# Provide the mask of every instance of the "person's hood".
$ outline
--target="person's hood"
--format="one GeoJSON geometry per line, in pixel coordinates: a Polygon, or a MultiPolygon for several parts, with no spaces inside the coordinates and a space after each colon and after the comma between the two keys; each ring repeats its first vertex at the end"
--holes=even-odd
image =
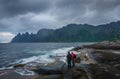
{"type": "Polygon", "coordinates": [[[70,54],[75,54],[73,52],[70,54]]]}

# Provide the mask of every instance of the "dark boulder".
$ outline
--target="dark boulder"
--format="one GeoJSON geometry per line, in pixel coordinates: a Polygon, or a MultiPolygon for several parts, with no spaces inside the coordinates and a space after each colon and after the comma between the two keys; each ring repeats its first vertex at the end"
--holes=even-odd
{"type": "Polygon", "coordinates": [[[75,47],[71,50],[69,51],[75,50],[73,51],[77,51],[83,48],[79,46],[78,46],[76,47],[75,47]]]}
{"type": "Polygon", "coordinates": [[[52,74],[62,74],[63,72],[63,66],[66,64],[64,62],[58,61],[60,62],[56,62],[52,64],[40,67],[40,68],[33,70],[34,71],[38,73],[39,74],[49,75],[52,74]]]}
{"type": "Polygon", "coordinates": [[[18,64],[14,65],[14,68],[24,67],[26,65],[24,64],[18,64]]]}
{"type": "Polygon", "coordinates": [[[96,79],[120,79],[120,76],[117,74],[120,74],[120,71],[114,68],[107,65],[98,65],[94,64],[96,65],[91,64],[90,67],[91,65],[90,69],[92,74],[93,74],[93,78],[96,79]]]}

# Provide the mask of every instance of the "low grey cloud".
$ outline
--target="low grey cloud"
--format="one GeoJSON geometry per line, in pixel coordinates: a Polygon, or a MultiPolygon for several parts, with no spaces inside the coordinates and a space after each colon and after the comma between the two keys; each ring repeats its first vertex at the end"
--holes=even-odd
{"type": "MultiPolygon", "coordinates": [[[[0,0],[0,32],[10,32],[12,34],[16,34],[20,32],[27,32],[25,31],[32,32],[36,32],[40,29],[44,28],[48,28],[52,29],[61,28],[61,27],[71,23],[76,23],[81,24],[86,23],[94,25],[97,25],[111,22],[120,20],[120,0],[0,0]]],[[[9,33],[5,33],[7,34],[9,33]]]]}
{"type": "Polygon", "coordinates": [[[61,7],[59,11],[58,10],[58,15],[61,12],[65,12],[65,14],[63,13],[60,18],[63,19],[65,18],[63,17],[67,17],[64,19],[66,19],[70,22],[71,19],[73,22],[82,23],[86,23],[90,24],[97,25],[109,22],[120,20],[119,14],[120,12],[120,1],[118,0],[61,0],[58,4],[57,6],[61,7]]]}
{"type": "Polygon", "coordinates": [[[21,14],[25,14],[29,12],[43,12],[47,10],[51,7],[50,0],[1,0],[0,3],[0,17],[11,17],[21,14]]]}

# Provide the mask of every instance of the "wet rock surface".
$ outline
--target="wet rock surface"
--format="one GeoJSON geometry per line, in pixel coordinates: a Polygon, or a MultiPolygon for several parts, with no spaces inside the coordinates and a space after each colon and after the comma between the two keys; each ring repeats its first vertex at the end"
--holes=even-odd
{"type": "Polygon", "coordinates": [[[38,75],[30,76],[31,75],[27,76],[22,76],[14,71],[15,70],[2,70],[4,71],[0,71],[0,79],[33,79],[38,75]]]}
{"type": "Polygon", "coordinates": [[[120,71],[116,69],[111,67],[108,65],[90,65],[90,69],[89,69],[93,75],[93,79],[120,79],[120,75],[119,77],[120,71]]]}
{"type": "Polygon", "coordinates": [[[120,66],[119,64],[120,62],[120,54],[116,54],[111,52],[101,51],[98,52],[97,51],[93,52],[93,55],[98,54],[99,54],[99,57],[98,55],[96,59],[98,63],[95,65],[91,65],[91,71],[94,73],[95,72],[95,79],[97,76],[97,79],[120,79],[120,68],[119,70],[120,66]],[[98,71],[96,72],[94,71],[98,71]]]}
{"type": "Polygon", "coordinates": [[[89,58],[92,59],[96,62],[94,63],[95,64],[91,63],[87,65],[88,67],[86,68],[91,75],[91,78],[94,79],[120,79],[120,47],[119,49],[120,45],[120,41],[113,42],[105,41],[103,42],[102,42],[95,44],[86,46],[85,45],[83,49],[80,50],[84,50],[85,54],[86,52],[90,55],[88,56],[92,56],[89,58]]]}
{"type": "Polygon", "coordinates": [[[60,62],[55,62],[55,63],[44,66],[41,67],[37,69],[33,70],[34,71],[38,73],[39,74],[49,75],[52,74],[62,74],[63,70],[63,66],[66,64],[63,62],[62,62],[58,61],[60,62]]]}
{"type": "Polygon", "coordinates": [[[89,45],[85,45],[82,47],[87,48],[102,49],[107,49],[120,50],[120,41],[119,40],[117,41],[112,42],[106,41],[100,42],[95,44],[89,45]]]}

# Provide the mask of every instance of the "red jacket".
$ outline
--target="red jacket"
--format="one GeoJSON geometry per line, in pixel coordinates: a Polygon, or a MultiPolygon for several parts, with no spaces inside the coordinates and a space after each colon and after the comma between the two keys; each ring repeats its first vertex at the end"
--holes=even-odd
{"type": "Polygon", "coordinates": [[[75,56],[73,52],[71,53],[72,59],[73,61],[75,57],[75,56]]]}

